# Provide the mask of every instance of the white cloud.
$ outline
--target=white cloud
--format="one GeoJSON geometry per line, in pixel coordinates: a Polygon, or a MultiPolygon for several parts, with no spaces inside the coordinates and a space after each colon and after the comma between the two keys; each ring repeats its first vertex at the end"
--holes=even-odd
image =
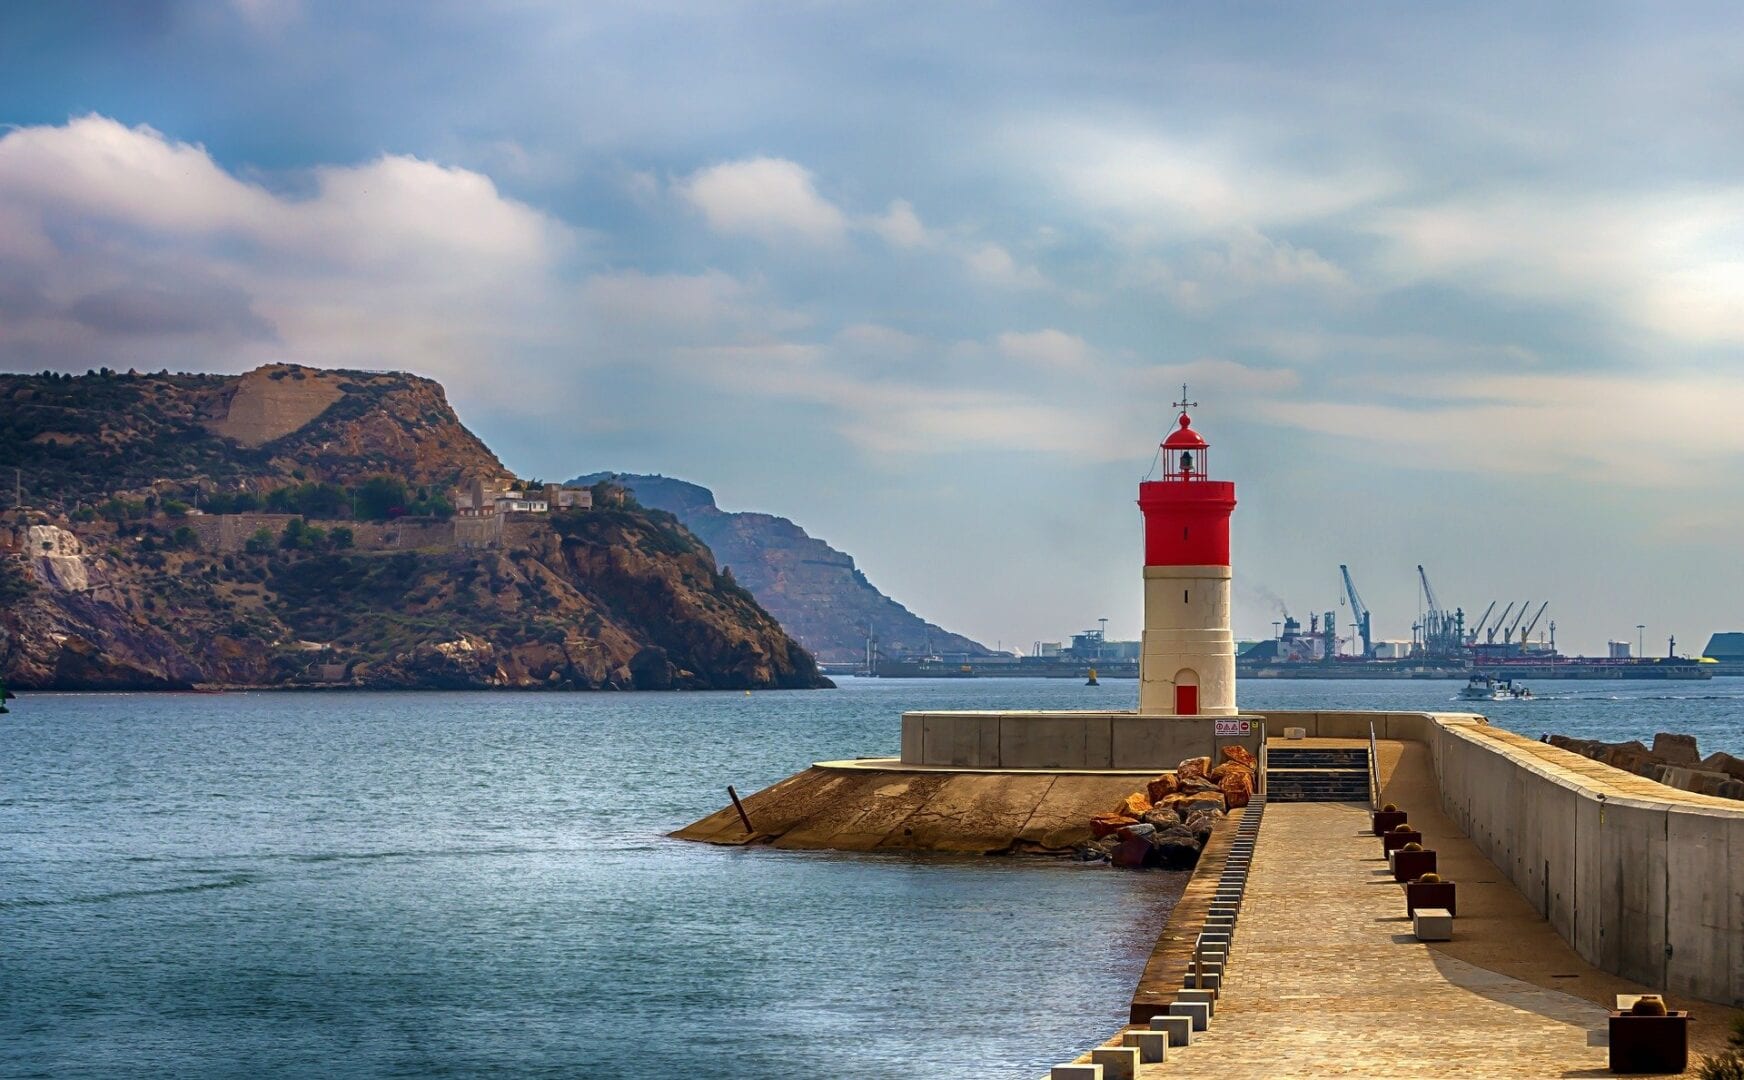
{"type": "Polygon", "coordinates": [[[1310,249],[1273,239],[1252,228],[1241,227],[1230,230],[1219,242],[1203,244],[1168,259],[1150,254],[1137,260],[1126,275],[1140,286],[1162,292],[1184,310],[1200,312],[1260,294],[1284,291],[1306,291],[1325,299],[1341,300],[1356,294],[1356,287],[1345,270],[1310,249]]]}
{"type": "Polygon", "coordinates": [[[416,369],[466,383],[502,350],[552,330],[555,262],[576,240],[573,231],[499,193],[486,176],[409,157],[387,156],[356,166],[324,166],[310,172],[307,194],[283,195],[226,171],[200,146],[173,141],[149,127],[130,128],[98,115],[60,125],[13,129],[0,137],[0,240],[9,273],[30,282],[36,298],[29,313],[0,312],[0,348],[16,362],[80,368],[94,363],[234,369],[269,360],[416,369]]]}
{"type": "Polygon", "coordinates": [[[1713,186],[1684,192],[1637,194],[1525,189],[1502,195],[1481,194],[1378,212],[1367,219],[1366,228],[1389,243],[1382,266],[1400,282],[1432,280],[1520,297],[1581,305],[1628,321],[1679,342],[1703,344],[1744,342],[1744,195],[1744,186],[1713,186]]]}
{"type": "Polygon", "coordinates": [[[892,202],[884,215],[871,220],[870,227],[893,247],[907,249],[919,248],[930,244],[932,238],[909,202],[898,198],[892,202]]]}
{"type": "Polygon", "coordinates": [[[762,333],[794,330],[806,325],[805,316],[771,305],[759,282],[746,282],[714,269],[695,275],[675,274],[653,275],[634,270],[594,275],[581,284],[581,295],[594,325],[607,330],[635,330],[665,340],[729,337],[751,331],[762,333]]]}
{"type": "Polygon", "coordinates": [[[1050,328],[1032,332],[1005,332],[997,336],[996,345],[1003,357],[1045,370],[1070,373],[1083,372],[1091,367],[1095,358],[1095,352],[1083,338],[1050,328]]]}
{"type": "Polygon", "coordinates": [[[1397,190],[1401,182],[1390,171],[1347,167],[1326,173],[1279,167],[1280,157],[1208,141],[1197,142],[1157,135],[1061,125],[1043,128],[1042,140],[1050,146],[1049,158],[1068,188],[1089,205],[1138,222],[1140,234],[1190,235],[1238,227],[1254,227],[1319,219],[1374,202],[1397,190]]]}
{"type": "Polygon", "coordinates": [[[1176,394],[1184,382],[1195,397],[1210,395],[1236,397],[1247,400],[1255,396],[1281,395],[1300,387],[1300,376],[1293,369],[1277,367],[1257,367],[1215,357],[1202,357],[1182,363],[1162,363],[1142,369],[1129,378],[1131,394],[1152,399],[1158,394],[1176,394]]]}
{"type": "Polygon", "coordinates": [[[835,342],[838,347],[852,353],[871,357],[895,355],[911,355],[922,348],[923,342],[916,336],[892,327],[868,323],[856,323],[845,328],[836,335],[835,342]]]}
{"type": "Polygon", "coordinates": [[[989,242],[967,249],[961,257],[973,276],[986,283],[1007,288],[1036,288],[1047,285],[1046,279],[1033,267],[1022,265],[1003,247],[996,243],[989,242]]]}
{"type": "Polygon", "coordinates": [[[1737,402],[1744,401],[1744,375],[1694,375],[1646,377],[1524,374],[1520,375],[1364,377],[1363,391],[1391,394],[1397,403],[1352,400],[1274,401],[1256,403],[1260,414],[1277,423],[1358,443],[1385,446],[1397,459],[1421,467],[1462,471],[1562,475],[1598,483],[1671,488],[1707,486],[1718,473],[1735,472],[1744,464],[1744,428],[1736,423],[1737,402]]]}
{"type": "Polygon", "coordinates": [[[762,157],[718,164],[699,171],[675,185],[678,194],[703,214],[711,229],[724,234],[748,236],[774,246],[797,242],[822,247],[838,245],[844,240],[848,221],[840,209],[817,193],[811,172],[798,164],[785,159],[762,157]]]}

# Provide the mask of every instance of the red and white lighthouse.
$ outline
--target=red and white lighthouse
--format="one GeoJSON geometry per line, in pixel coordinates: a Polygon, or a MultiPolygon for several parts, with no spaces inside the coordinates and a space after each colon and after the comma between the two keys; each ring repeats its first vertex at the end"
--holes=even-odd
{"type": "Polygon", "coordinates": [[[1210,480],[1207,465],[1208,442],[1192,428],[1184,385],[1177,428],[1162,442],[1163,479],[1140,483],[1138,503],[1145,522],[1145,607],[1140,678],[1139,714],[1146,715],[1235,715],[1235,646],[1230,627],[1230,563],[1229,522],[1237,501],[1233,482],[1210,480]]]}

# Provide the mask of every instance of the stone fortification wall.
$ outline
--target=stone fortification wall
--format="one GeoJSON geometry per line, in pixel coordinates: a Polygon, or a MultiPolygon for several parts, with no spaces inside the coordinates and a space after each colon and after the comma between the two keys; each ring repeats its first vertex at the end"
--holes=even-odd
{"type": "Polygon", "coordinates": [[[466,517],[453,519],[452,526],[454,543],[458,548],[473,549],[500,546],[502,539],[504,518],[498,514],[486,517],[466,517]]]}
{"type": "MultiPolygon", "coordinates": [[[[310,519],[308,523],[328,530],[341,526],[352,529],[354,549],[364,551],[387,550],[448,550],[456,548],[460,527],[488,523],[490,519],[444,521],[403,518],[386,522],[310,519]]],[[[262,527],[277,536],[296,515],[260,513],[237,514],[191,516],[175,523],[178,527],[184,524],[194,531],[200,550],[222,554],[242,551],[249,538],[262,527]]]]}
{"type": "Polygon", "coordinates": [[[282,531],[286,523],[296,515],[267,514],[193,515],[182,520],[166,523],[171,527],[186,526],[194,532],[200,549],[207,552],[226,553],[241,551],[248,538],[257,530],[263,527],[276,534],[282,531]]]}
{"type": "Polygon", "coordinates": [[[1734,1006],[1744,1005],[1744,810],[1735,801],[1676,791],[1566,751],[1489,728],[1455,723],[1434,724],[1429,735],[1445,811],[1582,957],[1595,966],[1645,984],[1734,1006]]]}

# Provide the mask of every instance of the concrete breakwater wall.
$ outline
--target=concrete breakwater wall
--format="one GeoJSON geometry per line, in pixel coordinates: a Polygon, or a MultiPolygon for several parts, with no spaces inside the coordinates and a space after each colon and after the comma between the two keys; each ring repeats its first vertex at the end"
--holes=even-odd
{"type": "Polygon", "coordinates": [[[1419,741],[1430,747],[1444,811],[1583,959],[1602,970],[1652,986],[1733,1006],[1744,1005],[1744,807],[1734,800],[1681,791],[1568,751],[1490,726],[1474,714],[1268,711],[1262,714],[1272,732],[1304,726],[1309,737],[1368,738],[1371,722],[1376,738],[1419,741]]]}
{"type": "Polygon", "coordinates": [[[1096,769],[1169,770],[1183,760],[1204,755],[1219,763],[1224,746],[1240,746],[1257,759],[1266,736],[1265,725],[1255,716],[1159,717],[1128,711],[1011,711],[904,712],[901,722],[901,760],[904,764],[1011,770],[1046,769],[1096,769]]]}
{"type": "Polygon", "coordinates": [[[1429,732],[1444,810],[1581,957],[1598,968],[1650,985],[1734,1006],[1744,1005],[1744,809],[1735,801],[1679,791],[1547,745],[1487,727],[1438,722],[1429,732]]]}

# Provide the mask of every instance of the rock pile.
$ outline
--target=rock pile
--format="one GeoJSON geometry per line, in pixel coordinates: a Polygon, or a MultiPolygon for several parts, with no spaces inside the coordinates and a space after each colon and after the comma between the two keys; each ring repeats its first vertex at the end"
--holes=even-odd
{"type": "Polygon", "coordinates": [[[1190,758],[1148,783],[1146,790],[1126,795],[1114,809],[1091,818],[1092,839],[1077,849],[1084,861],[1106,861],[1125,868],[1163,867],[1169,869],[1192,869],[1210,836],[1215,819],[1231,810],[1246,806],[1254,792],[1256,761],[1246,749],[1232,745],[1221,748],[1224,761],[1213,768],[1210,757],[1190,758]]]}
{"type": "Polygon", "coordinates": [[[1716,752],[1705,758],[1700,757],[1695,738],[1686,734],[1657,733],[1651,749],[1636,740],[1615,744],[1548,734],[1544,742],[1669,786],[1697,793],[1744,800],[1744,760],[1723,752],[1716,752]]]}

